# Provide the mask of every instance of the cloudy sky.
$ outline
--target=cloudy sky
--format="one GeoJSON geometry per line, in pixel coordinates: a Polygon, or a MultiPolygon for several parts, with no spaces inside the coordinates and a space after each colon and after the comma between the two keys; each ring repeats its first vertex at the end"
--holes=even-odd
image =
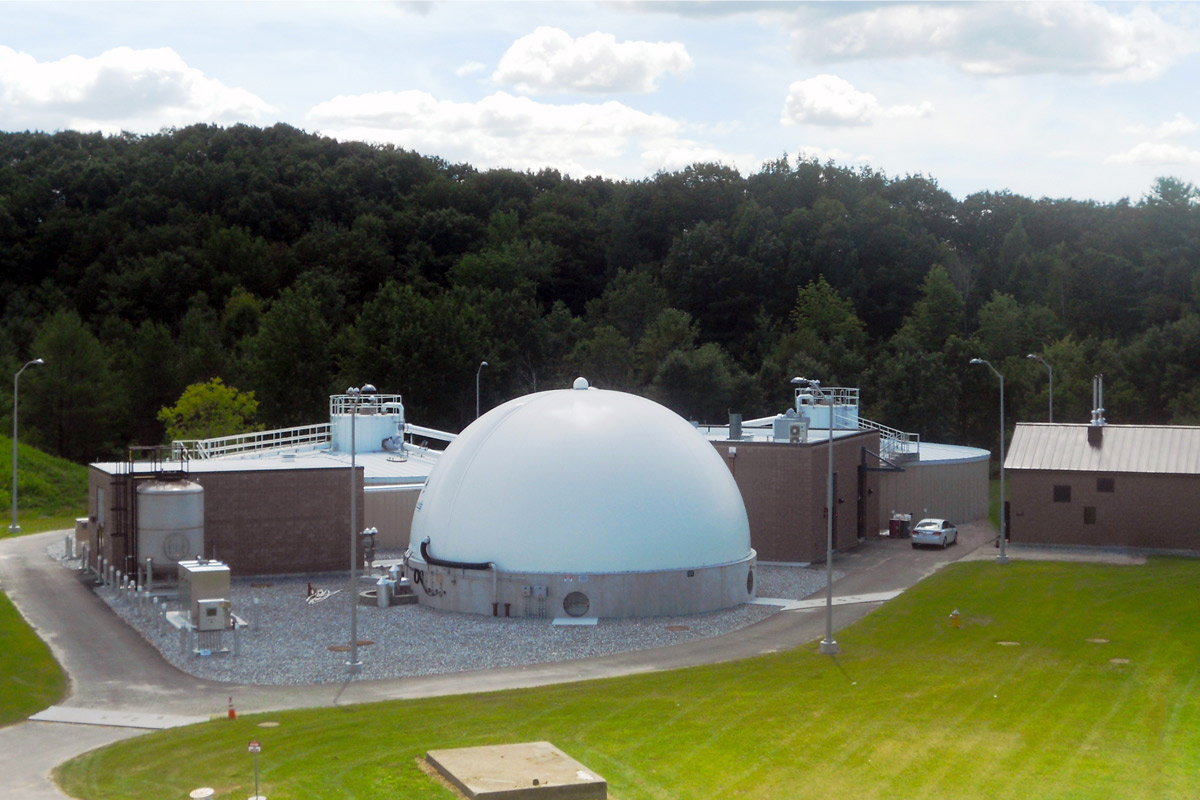
{"type": "Polygon", "coordinates": [[[1200,184],[1200,3],[1003,2],[999,3],[577,2],[268,2],[0,2],[0,130],[87,130],[148,132],[197,122],[271,124],[280,121],[338,138],[384,142],[478,167],[556,168],[575,177],[640,178],[700,161],[719,161],[749,173],[784,154],[872,167],[893,176],[924,173],[959,198],[978,191],[1009,191],[1034,197],[1137,201],[1162,174],[1200,184]]]}

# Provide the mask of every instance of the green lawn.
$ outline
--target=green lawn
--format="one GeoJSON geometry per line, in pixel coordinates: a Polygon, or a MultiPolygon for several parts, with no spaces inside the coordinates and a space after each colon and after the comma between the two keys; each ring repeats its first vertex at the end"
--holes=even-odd
{"type": "MultiPolygon", "coordinates": [[[[86,467],[53,456],[19,443],[18,448],[18,520],[22,534],[73,528],[75,518],[86,514],[88,494],[86,467]]],[[[0,527],[0,539],[9,536],[9,526],[11,522],[12,452],[12,439],[0,435],[0,506],[3,516],[0,527]]]]}
{"type": "Polygon", "coordinates": [[[47,645],[42,642],[4,594],[0,593],[0,726],[13,724],[59,701],[67,691],[67,677],[53,657],[47,645]]]}
{"type": "Polygon", "coordinates": [[[160,796],[164,786],[180,791],[212,785],[220,798],[246,798],[255,788],[247,740],[262,741],[260,789],[270,800],[452,797],[418,769],[417,759],[428,749],[548,739],[605,777],[615,798],[1021,798],[1171,798],[1200,796],[1200,603],[1200,561],[1163,559],[1140,568],[1018,561],[1002,568],[990,561],[954,564],[838,635],[843,655],[831,659],[809,647],[724,665],[529,690],[225,719],[130,740],[81,757],[59,769],[60,782],[72,796],[109,800],[160,796]],[[957,607],[963,627],[950,628],[947,615],[957,607]],[[277,728],[256,727],[267,718],[281,723],[277,728]]]}

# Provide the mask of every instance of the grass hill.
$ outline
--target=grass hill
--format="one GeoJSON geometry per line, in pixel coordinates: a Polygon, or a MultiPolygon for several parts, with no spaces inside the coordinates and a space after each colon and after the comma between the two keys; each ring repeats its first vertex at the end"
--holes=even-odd
{"type": "MultiPolygon", "coordinates": [[[[918,800],[1119,798],[1123,800],[1200,797],[1200,604],[1188,600],[1200,589],[1200,560],[1152,559],[1142,567],[1017,561],[1001,568],[992,561],[959,562],[923,581],[838,635],[840,656],[820,656],[816,644],[731,663],[513,691],[250,715],[162,731],[89,752],[55,770],[65,793],[90,800],[153,797],[164,787],[215,786],[219,797],[247,797],[255,787],[244,743],[252,738],[263,743],[262,793],[275,798],[453,798],[418,767],[429,749],[549,740],[608,780],[612,795],[623,800],[683,800],[841,797],[918,800]],[[951,627],[947,616],[957,608],[962,627],[951,627]]],[[[336,685],[324,694],[336,703],[336,685]]]]}
{"type": "MultiPolygon", "coordinates": [[[[87,512],[87,467],[47,454],[30,446],[18,443],[18,479],[19,523],[23,534],[73,527],[75,518],[87,512]]],[[[11,516],[12,458],[12,441],[10,437],[0,436],[0,506],[3,510],[3,524],[0,528],[0,538],[7,537],[11,516]]]]}

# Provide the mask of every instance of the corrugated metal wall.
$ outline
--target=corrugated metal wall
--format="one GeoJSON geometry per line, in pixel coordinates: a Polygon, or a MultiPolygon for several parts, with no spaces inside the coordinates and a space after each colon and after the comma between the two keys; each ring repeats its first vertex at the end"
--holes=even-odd
{"type": "Polygon", "coordinates": [[[989,459],[981,458],[975,461],[943,463],[904,463],[904,472],[881,472],[879,483],[879,518],[880,530],[886,529],[892,513],[912,513],[914,522],[925,516],[946,518],[956,523],[972,521],[986,517],[989,500],[989,459]]]}

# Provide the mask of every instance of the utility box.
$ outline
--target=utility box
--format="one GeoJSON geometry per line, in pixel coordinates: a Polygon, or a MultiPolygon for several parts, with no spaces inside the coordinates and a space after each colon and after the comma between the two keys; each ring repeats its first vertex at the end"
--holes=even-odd
{"type": "MultiPolygon", "coordinates": [[[[202,613],[201,603],[223,602],[228,612],[231,595],[231,579],[229,566],[219,561],[204,559],[197,559],[179,562],[179,596],[181,603],[188,603],[190,621],[199,629],[210,630],[215,628],[201,628],[202,621],[211,605],[205,605],[206,612],[202,613]]],[[[226,612],[224,619],[229,617],[226,612]]]]}
{"type": "Polygon", "coordinates": [[[228,599],[214,598],[207,598],[196,601],[198,613],[194,623],[198,631],[213,631],[224,630],[229,627],[232,619],[230,612],[231,603],[228,599]]]}

